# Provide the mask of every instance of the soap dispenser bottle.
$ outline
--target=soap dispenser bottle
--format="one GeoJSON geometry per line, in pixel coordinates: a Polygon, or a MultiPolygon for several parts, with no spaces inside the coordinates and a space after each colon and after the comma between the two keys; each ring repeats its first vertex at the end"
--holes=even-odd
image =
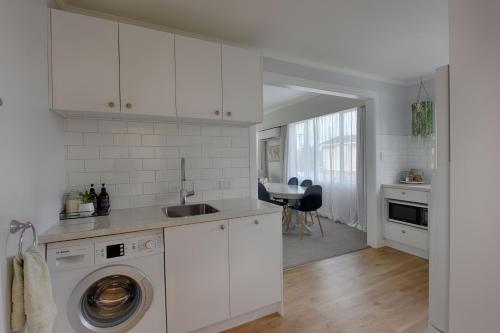
{"type": "Polygon", "coordinates": [[[106,190],[105,185],[103,182],[102,186],[101,191],[97,198],[97,202],[99,213],[99,215],[107,215],[109,211],[110,205],[109,195],[106,190]]]}
{"type": "Polygon", "coordinates": [[[94,208],[94,209],[96,212],[99,208],[97,204],[97,195],[94,188],[94,184],[91,184],[91,187],[89,191],[90,198],[93,204],[94,208]]]}

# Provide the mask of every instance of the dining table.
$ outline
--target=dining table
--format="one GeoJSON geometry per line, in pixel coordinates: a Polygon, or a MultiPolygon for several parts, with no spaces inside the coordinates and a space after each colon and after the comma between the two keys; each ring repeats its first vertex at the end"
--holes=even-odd
{"type": "MultiPolygon", "coordinates": [[[[280,183],[268,183],[264,185],[271,196],[275,199],[283,199],[288,200],[290,206],[292,205],[303,197],[307,187],[296,185],[292,185],[280,183]]],[[[299,225],[298,211],[293,209],[295,218],[291,226],[293,230],[299,225]]],[[[306,224],[305,228],[307,233],[310,234],[311,230],[306,224]]]]}

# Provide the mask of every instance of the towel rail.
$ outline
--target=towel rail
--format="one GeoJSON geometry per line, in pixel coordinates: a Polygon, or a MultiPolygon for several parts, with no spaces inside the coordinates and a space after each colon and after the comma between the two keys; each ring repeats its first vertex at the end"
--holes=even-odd
{"type": "Polygon", "coordinates": [[[21,231],[18,244],[18,254],[22,256],[23,248],[23,243],[24,233],[26,229],[30,229],[32,230],[33,240],[33,247],[35,247],[36,249],[37,243],[37,237],[36,230],[34,226],[31,222],[27,222],[23,223],[16,220],[12,220],[10,224],[10,233],[13,234],[19,232],[17,231],[21,231]]]}

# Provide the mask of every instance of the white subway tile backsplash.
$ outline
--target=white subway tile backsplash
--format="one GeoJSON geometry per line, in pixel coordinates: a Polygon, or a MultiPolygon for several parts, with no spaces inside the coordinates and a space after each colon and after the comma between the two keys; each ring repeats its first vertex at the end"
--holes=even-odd
{"type": "Polygon", "coordinates": [[[85,171],[84,160],[65,160],[65,168],[66,172],[70,173],[75,172],[81,172],[85,171]]]}
{"type": "Polygon", "coordinates": [[[241,128],[239,127],[223,127],[222,130],[222,136],[239,137],[241,136],[241,128]]]}
{"type": "Polygon", "coordinates": [[[193,182],[196,195],[188,199],[189,202],[244,196],[249,196],[249,149],[248,128],[202,124],[142,121],[105,120],[74,118],[67,118],[65,122],[65,147],[66,183],[68,189],[97,184],[105,183],[111,198],[111,204],[114,209],[179,203],[181,156],[186,158],[186,178],[193,182]]]}
{"type": "Polygon", "coordinates": [[[97,132],[98,126],[97,120],[92,119],[72,118],[68,118],[66,119],[65,120],[65,130],[71,132],[97,132]]]}
{"type": "Polygon", "coordinates": [[[154,125],[154,134],[176,135],[178,135],[179,132],[177,123],[173,123],[155,122],[154,125]]]}
{"type": "Polygon", "coordinates": [[[141,144],[141,135],[137,134],[114,134],[113,137],[113,144],[115,145],[136,146],[140,146],[141,144]]]}
{"type": "Polygon", "coordinates": [[[101,146],[100,149],[100,158],[103,159],[112,158],[116,159],[121,158],[128,158],[129,156],[129,150],[127,146],[101,146]]]}
{"type": "Polygon", "coordinates": [[[136,147],[130,146],[129,149],[129,157],[132,158],[154,158],[155,153],[154,152],[154,147],[136,147]]]}
{"type": "Polygon", "coordinates": [[[179,151],[177,147],[154,147],[154,157],[157,158],[170,158],[179,157],[179,151]]]}
{"type": "Polygon", "coordinates": [[[141,207],[154,206],[156,203],[156,199],[155,195],[133,195],[135,196],[130,196],[130,207],[134,208],[135,207],[141,207]]]}
{"type": "Polygon", "coordinates": [[[99,128],[99,132],[104,133],[127,133],[127,124],[125,121],[117,120],[99,120],[98,126],[99,128]]]}
{"type": "Polygon", "coordinates": [[[142,135],[142,137],[141,144],[144,146],[165,146],[166,144],[166,137],[162,135],[142,135]]]}
{"type": "Polygon", "coordinates": [[[153,122],[128,121],[127,125],[128,129],[128,133],[147,134],[153,134],[154,132],[154,127],[153,122]]]}
{"type": "Polygon", "coordinates": [[[155,180],[155,171],[134,171],[129,173],[130,179],[130,183],[139,183],[154,182],[155,180]]]}
{"type": "Polygon", "coordinates": [[[129,174],[128,172],[119,172],[113,171],[115,172],[102,172],[100,175],[101,179],[101,183],[112,184],[129,183],[130,179],[129,174]]]}
{"type": "Polygon", "coordinates": [[[140,159],[116,159],[114,162],[114,170],[119,171],[135,171],[142,170],[142,160],[140,159]]]}
{"type": "Polygon", "coordinates": [[[69,146],[70,145],[83,145],[83,134],[78,132],[65,132],[64,137],[64,144],[69,146]]]}
{"type": "Polygon", "coordinates": [[[201,127],[200,125],[190,124],[180,124],[179,127],[179,135],[190,136],[199,136],[201,133],[201,127]]]}
{"type": "Polygon", "coordinates": [[[206,137],[207,136],[222,136],[222,127],[214,125],[202,125],[201,128],[201,135],[206,137]]]}
{"type": "Polygon", "coordinates": [[[114,160],[112,159],[100,159],[98,160],[85,160],[85,171],[92,172],[109,171],[113,171],[114,169],[114,160]]]}
{"type": "Polygon", "coordinates": [[[84,133],[83,136],[83,140],[85,145],[112,145],[113,143],[113,135],[111,134],[99,133],[84,133]]]}
{"type": "Polygon", "coordinates": [[[99,174],[97,173],[69,173],[69,186],[83,186],[92,184],[98,184],[100,179],[99,174]]]}
{"type": "Polygon", "coordinates": [[[68,146],[68,159],[98,159],[99,157],[99,147],[97,146],[68,146]]]}

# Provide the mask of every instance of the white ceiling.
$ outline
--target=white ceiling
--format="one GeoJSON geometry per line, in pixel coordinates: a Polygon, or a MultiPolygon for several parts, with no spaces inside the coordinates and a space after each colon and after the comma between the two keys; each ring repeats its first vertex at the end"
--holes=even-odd
{"type": "Polygon", "coordinates": [[[447,0],[171,0],[66,0],[67,4],[170,27],[176,29],[221,39],[236,43],[261,49],[265,55],[310,64],[315,64],[347,72],[354,72],[399,82],[409,82],[431,74],[437,67],[448,63],[448,25],[447,0]]]}
{"type": "Polygon", "coordinates": [[[319,95],[314,93],[297,90],[296,89],[286,88],[268,85],[263,85],[263,103],[264,113],[268,114],[269,113],[300,102],[319,95]]]}

